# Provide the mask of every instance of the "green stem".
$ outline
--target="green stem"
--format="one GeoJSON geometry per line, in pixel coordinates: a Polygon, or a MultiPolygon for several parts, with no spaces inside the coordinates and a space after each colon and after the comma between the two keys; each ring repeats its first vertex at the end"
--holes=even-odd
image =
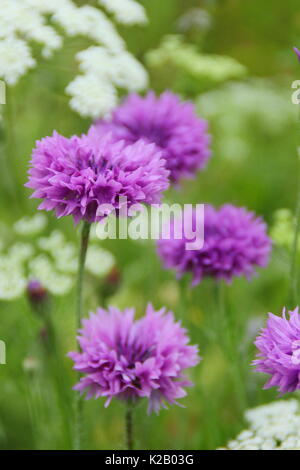
{"type": "Polygon", "coordinates": [[[125,417],[126,437],[126,446],[127,450],[133,450],[134,446],[133,441],[133,408],[131,404],[128,404],[126,410],[125,417]]]}
{"type": "Polygon", "coordinates": [[[218,280],[216,281],[215,282],[215,297],[217,316],[215,316],[217,325],[216,323],[215,327],[217,332],[218,340],[218,341],[222,343],[226,343],[224,336],[226,333],[225,334],[226,328],[226,317],[224,297],[224,287],[222,281],[218,280]]]}
{"type": "Polygon", "coordinates": [[[22,198],[19,197],[20,193],[20,185],[18,182],[18,178],[16,174],[16,149],[17,145],[16,126],[16,120],[13,99],[13,94],[10,89],[6,86],[6,104],[3,105],[4,115],[5,144],[3,150],[3,155],[2,170],[3,168],[2,180],[3,184],[6,188],[9,195],[14,203],[17,203],[18,208],[22,203],[23,205],[22,198]]]}
{"type": "Polygon", "coordinates": [[[64,434],[66,438],[68,447],[72,446],[72,431],[71,427],[72,409],[70,405],[70,396],[64,368],[61,359],[61,354],[60,347],[52,321],[51,314],[50,316],[48,311],[48,315],[45,316],[45,322],[47,335],[45,349],[44,348],[46,366],[50,368],[53,379],[54,377],[54,382],[58,405],[63,422],[64,434]]]}
{"type": "Polygon", "coordinates": [[[218,327],[218,341],[223,347],[223,352],[229,363],[232,378],[241,411],[245,410],[247,403],[247,394],[245,386],[246,386],[243,368],[243,357],[238,350],[239,346],[237,328],[236,319],[233,318],[232,313],[232,309],[230,305],[228,305],[224,282],[220,281],[216,281],[216,291],[217,311],[219,316],[218,327]],[[236,362],[236,357],[240,358],[236,362]]]}
{"type": "MultiPolygon", "coordinates": [[[[91,226],[89,222],[84,221],[82,228],[79,261],[78,265],[77,288],[76,315],[77,325],[77,329],[80,329],[81,325],[81,321],[83,316],[83,287],[84,273],[86,257],[88,246],[90,230],[91,226]]],[[[75,450],[80,450],[82,446],[83,424],[83,402],[82,398],[80,394],[76,394],[76,410],[75,433],[75,441],[74,446],[75,450]]],[[[77,344],[78,352],[80,349],[79,343],[77,344]]],[[[80,374],[78,374],[79,378],[80,380],[80,374]]]]}
{"type": "MultiPolygon", "coordinates": [[[[297,304],[297,299],[298,279],[297,258],[298,244],[299,240],[300,222],[300,147],[298,147],[297,152],[297,188],[296,212],[295,215],[295,229],[293,242],[292,249],[291,259],[290,278],[290,290],[289,297],[290,305],[293,309],[297,304]]],[[[300,109],[298,106],[298,120],[300,123],[300,109]]]]}
{"type": "Polygon", "coordinates": [[[297,303],[298,278],[297,260],[298,248],[299,239],[300,225],[300,183],[298,180],[298,188],[297,201],[295,219],[295,228],[293,244],[292,249],[291,259],[290,282],[290,296],[289,294],[290,301],[290,305],[293,309],[297,303]]]}

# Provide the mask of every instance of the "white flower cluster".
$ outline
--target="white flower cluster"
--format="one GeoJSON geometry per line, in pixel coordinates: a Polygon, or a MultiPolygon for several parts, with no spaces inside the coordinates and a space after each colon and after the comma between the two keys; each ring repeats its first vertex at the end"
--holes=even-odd
{"type": "Polygon", "coordinates": [[[76,57],[79,63],[79,67],[83,74],[76,77],[67,87],[67,93],[72,96],[71,103],[71,107],[83,116],[95,118],[102,116],[108,115],[117,103],[117,88],[121,88],[131,91],[137,91],[143,89],[147,86],[148,78],[145,70],[139,62],[129,53],[125,50],[122,50],[113,52],[101,46],[92,46],[78,53],[76,57]]]}
{"type": "MultiPolygon", "coordinates": [[[[38,63],[33,56],[29,42],[39,43],[42,47],[42,55],[47,58],[56,50],[62,47],[63,41],[61,30],[69,37],[83,36],[97,44],[78,54],[79,67],[83,74],[76,77],[68,86],[66,92],[71,96],[70,107],[83,116],[95,118],[104,116],[110,113],[117,104],[118,88],[137,91],[146,88],[148,80],[146,72],[140,63],[126,50],[126,46],[110,19],[98,8],[87,5],[79,7],[69,0],[0,0],[0,77],[9,85],[14,85],[30,69],[38,63]],[[54,26],[61,28],[59,34],[54,26]]],[[[134,0],[99,0],[99,4],[103,6],[116,17],[117,21],[129,24],[138,23],[143,24],[146,20],[145,12],[142,6],[134,0]]]]}
{"type": "Polygon", "coordinates": [[[18,220],[14,225],[14,229],[17,234],[23,236],[28,236],[35,235],[41,233],[46,226],[47,224],[47,218],[44,214],[40,213],[38,213],[32,217],[26,216],[18,220]]]}
{"type": "Polygon", "coordinates": [[[30,279],[38,279],[45,288],[50,292],[55,295],[63,295],[69,292],[73,285],[73,278],[69,276],[59,273],[55,268],[51,259],[47,255],[41,254],[31,260],[29,264],[30,279]]]}
{"type": "Polygon", "coordinates": [[[227,83],[221,88],[200,95],[197,101],[197,108],[200,114],[211,122],[218,136],[216,140],[216,152],[220,152],[227,159],[236,162],[252,156],[253,149],[249,143],[249,130],[254,128],[267,135],[271,139],[295,124],[295,108],[289,98],[287,90],[278,86],[266,79],[250,79],[245,82],[233,82],[227,83]]]}
{"type": "Polygon", "coordinates": [[[23,264],[32,254],[31,245],[23,245],[17,244],[5,254],[0,254],[0,299],[7,300],[12,300],[22,295],[26,287],[26,280],[24,274],[23,264]]]}
{"type": "MultiPolygon", "coordinates": [[[[77,271],[77,246],[73,242],[68,242],[62,232],[55,230],[45,237],[39,236],[35,243],[17,242],[5,251],[2,245],[0,255],[0,300],[13,300],[23,295],[29,280],[38,279],[46,289],[54,295],[65,295],[71,290],[74,284],[77,271]]],[[[102,277],[109,273],[115,264],[115,259],[111,253],[104,250],[96,244],[94,239],[89,248],[87,255],[86,269],[92,276],[102,277]]],[[[17,221],[14,225],[14,230],[19,237],[40,235],[48,223],[46,216],[38,214],[31,218],[25,217],[17,221]]]]}
{"type": "Polygon", "coordinates": [[[12,37],[8,37],[0,40],[0,75],[5,81],[9,85],[13,85],[17,82],[19,78],[31,68],[35,66],[36,62],[31,55],[31,51],[27,44],[24,40],[12,37]]]}
{"type": "Polygon", "coordinates": [[[175,70],[183,80],[188,78],[198,84],[198,86],[212,86],[229,80],[243,77],[247,72],[246,68],[232,57],[212,54],[206,54],[200,53],[194,45],[184,42],[180,35],[169,35],[164,37],[160,46],[156,49],[149,51],[146,56],[146,60],[148,65],[153,68],[163,68],[175,70]]]}
{"type": "MultiPolygon", "coordinates": [[[[294,239],[295,225],[295,219],[291,210],[289,209],[280,209],[274,212],[273,219],[273,224],[270,231],[270,236],[278,246],[284,247],[289,250],[292,248],[294,239]]],[[[297,248],[300,249],[300,242],[297,248]]]]}
{"type": "Polygon", "coordinates": [[[76,7],[73,3],[68,1],[68,5],[63,5],[56,9],[52,17],[52,20],[63,28],[68,36],[83,36],[89,38],[97,43],[105,45],[110,51],[117,51],[122,50],[125,46],[123,39],[119,35],[111,22],[101,10],[88,5],[80,7],[76,7]]]}
{"type": "Polygon", "coordinates": [[[147,22],[146,14],[144,8],[140,4],[133,0],[98,0],[99,4],[104,6],[109,12],[113,14],[118,22],[125,24],[143,24],[147,22]]]}
{"type": "Polygon", "coordinates": [[[108,116],[117,104],[117,91],[113,85],[108,82],[103,81],[98,77],[92,74],[86,74],[82,75],[79,75],[67,86],[66,91],[71,97],[70,104],[71,108],[82,116],[85,117],[90,117],[95,119],[101,116],[108,116]]]}
{"type": "Polygon", "coordinates": [[[87,255],[86,264],[86,269],[92,274],[96,276],[103,276],[111,270],[115,263],[114,257],[110,252],[106,251],[95,245],[90,245],[87,255]]]}
{"type": "Polygon", "coordinates": [[[55,50],[62,46],[62,38],[53,27],[46,24],[46,20],[39,10],[30,4],[30,0],[0,0],[0,76],[5,80],[8,85],[14,85],[28,70],[36,65],[36,61],[32,56],[32,51],[27,42],[33,41],[42,45],[42,55],[48,57],[55,50]]]}
{"type": "Polygon", "coordinates": [[[249,425],[249,429],[243,431],[233,440],[229,442],[226,449],[233,450],[300,450],[300,411],[299,402],[294,399],[289,400],[280,400],[245,411],[245,418],[249,425]]]}

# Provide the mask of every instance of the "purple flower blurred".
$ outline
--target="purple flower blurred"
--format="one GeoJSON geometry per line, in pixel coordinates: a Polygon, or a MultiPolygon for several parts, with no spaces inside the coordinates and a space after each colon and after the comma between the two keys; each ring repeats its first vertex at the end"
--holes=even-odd
{"type": "Polygon", "coordinates": [[[281,394],[294,391],[300,389],[300,316],[297,309],[288,312],[289,318],[287,318],[285,309],[283,309],[282,318],[269,312],[269,316],[266,327],[262,329],[260,334],[256,339],[255,344],[259,351],[257,355],[258,359],[253,362],[258,372],[262,372],[271,375],[270,380],[265,384],[264,388],[266,389],[277,386],[281,394]]]}
{"type": "Polygon", "coordinates": [[[293,48],[293,49],[296,54],[299,61],[300,61],[300,52],[298,48],[296,47],[293,48]]]}
{"type": "Polygon", "coordinates": [[[32,279],[28,281],[27,286],[27,294],[29,301],[33,304],[39,304],[43,302],[47,299],[48,295],[48,292],[46,288],[36,279],[32,279]]]}
{"type": "Polygon", "coordinates": [[[209,145],[210,137],[207,132],[207,122],[197,116],[191,103],[180,101],[179,97],[168,91],[163,93],[160,97],[156,97],[154,93],[150,91],[145,98],[135,94],[130,95],[115,111],[110,122],[101,120],[93,126],[101,135],[111,130],[116,140],[123,139],[131,144],[141,138],[154,143],[163,151],[163,157],[166,161],[166,165],[170,172],[170,177],[173,182],[177,182],[182,178],[191,178],[196,171],[204,168],[210,155],[209,145]]]}
{"type": "Polygon", "coordinates": [[[31,197],[43,200],[38,209],[55,210],[57,217],[72,215],[76,223],[82,219],[92,222],[100,220],[104,217],[96,213],[100,204],[111,204],[115,209],[119,209],[119,196],[126,197],[128,207],[136,203],[146,203],[150,204],[160,202],[161,192],[167,189],[169,172],[165,168],[165,163],[160,152],[154,144],[148,144],[141,140],[129,146],[123,142],[113,142],[110,135],[104,136],[95,135],[92,131],[89,137],[85,136],[80,137],[74,136],[68,139],[54,132],[53,136],[45,138],[38,142],[34,150],[29,171],[29,179],[26,186],[35,190],[31,197]]]}
{"type": "MultiPolygon", "coordinates": [[[[263,267],[267,265],[271,248],[271,242],[266,233],[266,226],[262,219],[243,208],[236,207],[230,204],[225,204],[219,210],[209,205],[205,205],[204,216],[204,246],[198,250],[186,250],[186,243],[190,241],[184,235],[179,239],[175,237],[174,233],[183,233],[177,230],[183,227],[180,218],[171,224],[170,239],[161,238],[158,242],[158,252],[162,261],[167,269],[175,269],[179,277],[188,272],[192,273],[194,286],[200,283],[204,277],[210,276],[216,279],[224,279],[230,283],[235,276],[245,276],[249,279],[255,272],[255,266],[263,267]]],[[[195,211],[192,212],[193,226],[195,228],[195,211]]]]}
{"type": "Polygon", "coordinates": [[[74,368],[85,375],[74,388],[82,392],[87,391],[87,398],[103,396],[107,398],[105,406],[108,406],[112,398],[135,401],[139,398],[145,397],[149,399],[148,412],[157,411],[162,407],[166,407],[165,402],[172,404],[178,404],[176,400],[187,395],[183,387],[192,386],[183,373],[186,368],[196,365],[200,360],[197,347],[188,345],[189,339],[185,331],[179,323],[174,321],[173,312],[165,312],[164,308],[156,312],[152,305],[148,305],[145,316],[138,320],[134,320],[134,309],[126,309],[122,312],[111,306],[107,311],[99,309],[87,319],[82,320],[83,327],[78,338],[82,352],[76,352],[68,353],[75,363],[74,368]]]}

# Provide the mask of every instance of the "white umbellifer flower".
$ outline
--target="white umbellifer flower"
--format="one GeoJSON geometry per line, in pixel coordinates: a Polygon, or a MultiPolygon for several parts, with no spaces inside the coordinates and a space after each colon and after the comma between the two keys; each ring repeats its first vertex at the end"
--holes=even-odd
{"type": "Polygon", "coordinates": [[[34,235],[38,234],[46,227],[47,223],[47,217],[43,214],[38,213],[32,217],[30,217],[26,216],[18,220],[13,226],[16,233],[20,235],[34,235]]]}
{"type": "Polygon", "coordinates": [[[104,276],[110,272],[113,267],[115,263],[115,259],[111,253],[106,251],[101,248],[94,245],[90,245],[87,255],[86,264],[86,269],[92,274],[99,276],[104,276]]]}
{"type": "Polygon", "coordinates": [[[298,400],[280,400],[249,410],[245,411],[245,418],[249,424],[249,429],[241,432],[236,438],[228,443],[227,448],[231,450],[292,450],[299,449],[300,445],[300,409],[298,400]]]}
{"type": "Polygon", "coordinates": [[[51,254],[55,253],[57,250],[64,246],[65,242],[65,238],[63,233],[62,232],[58,230],[53,230],[48,237],[43,237],[38,240],[38,244],[39,248],[51,254]]]}
{"type": "Polygon", "coordinates": [[[92,74],[87,74],[85,75],[77,76],[66,88],[67,93],[72,96],[70,103],[71,108],[84,117],[92,117],[94,120],[100,116],[108,117],[117,104],[117,93],[114,86],[92,74]]]}
{"type": "MultiPolygon", "coordinates": [[[[96,43],[102,51],[95,57],[96,62],[91,66],[92,53],[90,48],[86,51],[82,51],[82,63],[80,67],[84,74],[77,77],[70,83],[66,90],[71,96],[70,107],[84,117],[98,118],[108,115],[117,103],[117,88],[123,88],[129,91],[140,91],[146,87],[148,78],[146,72],[140,63],[126,51],[126,46],[110,19],[98,8],[87,5],[79,7],[71,0],[0,0],[0,77],[9,85],[14,85],[28,70],[36,65],[36,60],[32,57],[31,47],[28,43],[35,42],[42,46],[41,52],[43,57],[48,58],[56,50],[62,47],[63,41],[61,33],[61,27],[64,34],[71,37],[78,36],[86,37],[96,43]],[[60,27],[60,32],[56,31],[55,27],[60,27]]],[[[129,24],[136,23],[144,23],[146,19],[144,8],[133,0],[112,0],[108,2],[98,2],[115,14],[117,21],[129,24]]]]}
{"type": "MultiPolygon", "coordinates": [[[[54,230],[48,236],[38,238],[34,244],[18,241],[0,253],[0,300],[13,300],[23,295],[30,279],[37,279],[51,293],[58,296],[67,294],[72,288],[74,284],[78,267],[78,246],[72,242],[68,242],[62,231],[54,230]]],[[[113,255],[109,252],[92,243],[88,251],[86,270],[94,276],[104,276],[109,273],[115,263],[113,255]]],[[[25,217],[19,220],[13,225],[17,234],[23,236],[34,235],[41,231],[47,225],[47,217],[43,214],[38,214],[33,217],[25,217]]],[[[1,250],[6,247],[0,242],[1,250]]]]}
{"type": "Polygon", "coordinates": [[[116,73],[116,65],[113,54],[103,47],[99,46],[91,46],[84,50],[77,53],[76,58],[79,64],[80,70],[86,74],[90,74],[98,76],[103,79],[112,80],[116,73]]]}
{"type": "Polygon", "coordinates": [[[17,298],[21,296],[24,292],[26,285],[26,280],[22,269],[19,263],[12,259],[11,256],[5,255],[0,257],[0,300],[12,300],[17,298]]]}
{"type": "MultiPolygon", "coordinates": [[[[17,3],[13,0],[1,0],[0,5],[1,9],[0,22],[0,38],[6,38],[14,34],[16,29],[19,22],[19,12],[17,8],[17,3]]],[[[19,5],[22,11],[21,3],[19,5]]]]}
{"type": "Polygon", "coordinates": [[[70,0],[50,0],[52,1],[46,0],[23,0],[29,7],[38,11],[42,13],[49,14],[54,14],[58,9],[74,6],[72,1],[70,0]]]}
{"type": "Polygon", "coordinates": [[[225,84],[222,88],[218,88],[203,94],[196,100],[197,109],[200,115],[209,120],[212,124],[218,137],[216,140],[217,152],[221,151],[224,158],[233,161],[240,161],[252,155],[252,149],[245,137],[249,131],[249,126],[256,125],[264,135],[268,135],[270,139],[275,135],[286,131],[295,121],[294,107],[290,103],[286,90],[275,85],[266,79],[252,79],[245,82],[232,82],[225,84]]]}
{"type": "Polygon", "coordinates": [[[63,295],[68,293],[72,288],[75,280],[71,277],[57,272],[54,265],[50,259],[47,255],[40,255],[33,259],[29,264],[29,268],[30,274],[29,278],[38,279],[42,284],[48,290],[55,295],[63,295]]]}
{"type": "Polygon", "coordinates": [[[115,83],[119,86],[124,88],[130,91],[137,91],[142,90],[146,88],[148,84],[148,76],[145,70],[139,62],[135,58],[135,57],[126,51],[122,52],[124,53],[118,55],[115,59],[117,63],[118,74],[116,74],[115,83]]]}
{"type": "MultiPolygon", "coordinates": [[[[290,209],[278,209],[273,216],[274,221],[270,231],[270,236],[278,246],[281,246],[290,249],[292,248],[294,239],[294,234],[296,222],[292,212],[290,209]]],[[[300,243],[298,243],[297,249],[300,250],[300,243]]]]}
{"type": "MultiPolygon", "coordinates": [[[[16,242],[8,251],[6,255],[0,256],[0,299],[7,300],[12,300],[19,297],[24,294],[28,279],[37,278],[53,295],[64,295],[70,291],[74,283],[74,277],[66,275],[68,266],[65,266],[63,273],[59,272],[55,263],[48,255],[41,254],[33,258],[35,251],[34,247],[27,243],[16,242]],[[24,275],[25,268],[28,275],[24,275]]],[[[61,249],[62,245],[67,250],[68,244],[64,245],[65,241],[62,233],[58,231],[54,231],[49,238],[43,238],[39,240],[40,247],[51,254],[55,253],[56,257],[60,255],[63,261],[61,249]]],[[[18,229],[25,230],[28,235],[28,230],[31,226],[30,219],[23,218],[17,225],[18,229]]]]}
{"type": "Polygon", "coordinates": [[[135,1],[133,0],[98,0],[98,3],[104,6],[110,13],[114,14],[116,18],[120,23],[129,24],[143,24],[147,22],[147,19],[144,7],[135,1]]]}
{"type": "Polygon", "coordinates": [[[156,49],[149,51],[146,56],[146,60],[151,67],[171,67],[176,69],[179,73],[187,76],[203,85],[221,83],[229,80],[243,77],[246,73],[246,68],[232,57],[209,54],[203,54],[197,51],[194,45],[185,43],[180,35],[167,35],[163,40],[160,46],[156,49]]]}
{"type": "Polygon", "coordinates": [[[60,274],[57,274],[57,273],[53,271],[52,275],[51,275],[46,279],[40,279],[42,280],[42,284],[49,290],[49,292],[53,294],[53,295],[62,296],[70,292],[74,284],[74,280],[72,277],[60,274]]]}
{"type": "Polygon", "coordinates": [[[94,75],[99,77],[99,79],[112,83],[116,86],[127,89],[131,91],[137,91],[146,88],[148,81],[148,77],[144,69],[138,61],[131,54],[126,51],[114,54],[110,53],[104,48],[100,46],[92,46],[87,49],[78,53],[76,57],[79,62],[79,67],[84,73],[94,75]]]}
{"type": "Polygon", "coordinates": [[[55,266],[58,270],[62,272],[75,274],[78,268],[77,253],[76,246],[72,243],[66,243],[61,247],[60,247],[54,252],[52,252],[55,262],[55,266]]]}
{"type": "Polygon", "coordinates": [[[117,32],[114,26],[104,14],[102,11],[90,6],[84,6],[79,8],[74,5],[58,9],[53,16],[53,20],[58,23],[65,29],[66,33],[70,36],[82,35],[94,40],[98,43],[105,45],[110,51],[119,51],[124,49],[125,45],[123,40],[117,32]]]}
{"type": "Polygon", "coordinates": [[[0,300],[13,300],[19,297],[24,293],[26,285],[26,280],[22,272],[18,270],[10,269],[9,271],[0,273],[0,300]]]}
{"type": "Polygon", "coordinates": [[[44,26],[42,27],[30,32],[29,38],[37,42],[45,45],[42,51],[43,57],[47,58],[51,57],[53,51],[59,49],[62,45],[62,38],[56,33],[54,29],[48,26],[44,26]]]}
{"type": "Polygon", "coordinates": [[[56,49],[60,48],[62,44],[62,39],[56,31],[55,29],[47,25],[44,16],[35,8],[33,8],[28,5],[26,0],[0,0],[1,15],[0,20],[0,37],[4,39],[11,37],[16,39],[20,36],[25,40],[37,42],[44,46],[43,53],[45,55],[50,55],[56,49]]]}
{"type": "Polygon", "coordinates": [[[33,246],[27,243],[18,242],[12,246],[9,250],[8,252],[8,256],[11,260],[12,264],[21,265],[26,261],[30,259],[34,252],[33,246]]]}
{"type": "Polygon", "coordinates": [[[77,252],[75,244],[66,241],[63,233],[57,230],[55,230],[47,237],[40,238],[38,241],[38,245],[41,250],[45,251],[50,254],[54,261],[55,269],[61,272],[66,273],[70,273],[75,274],[77,271],[77,252]]]}
{"type": "Polygon", "coordinates": [[[30,49],[25,41],[18,39],[14,37],[9,37],[0,41],[0,77],[2,77],[8,85],[14,85],[19,79],[22,76],[31,68],[35,66],[36,62],[31,55],[30,49]]]}

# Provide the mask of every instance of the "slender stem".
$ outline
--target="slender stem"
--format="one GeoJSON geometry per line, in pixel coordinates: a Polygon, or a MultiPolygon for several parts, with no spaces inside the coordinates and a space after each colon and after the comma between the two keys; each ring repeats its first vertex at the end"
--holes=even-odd
{"type": "MultiPolygon", "coordinates": [[[[290,282],[290,294],[289,298],[290,298],[291,307],[294,308],[297,303],[298,274],[297,263],[298,245],[299,241],[300,229],[300,186],[299,175],[298,177],[298,188],[296,208],[295,221],[295,228],[293,244],[292,249],[291,259],[290,282]]],[[[299,174],[299,159],[300,155],[298,155],[298,176],[299,174]]]]}
{"type": "Polygon", "coordinates": [[[6,188],[13,202],[17,204],[16,208],[22,206],[23,202],[22,198],[20,196],[19,198],[21,185],[18,182],[18,178],[16,172],[16,149],[17,143],[16,128],[15,109],[14,111],[13,95],[12,91],[7,86],[6,91],[6,104],[3,105],[4,115],[5,144],[3,150],[3,156],[2,168],[3,172],[2,179],[3,184],[6,188]]]}
{"type": "Polygon", "coordinates": [[[44,349],[44,357],[46,366],[50,368],[54,381],[55,389],[57,397],[57,402],[63,422],[64,435],[66,438],[68,447],[72,446],[72,430],[71,425],[72,413],[72,409],[69,390],[67,385],[65,372],[61,358],[60,346],[51,317],[49,314],[45,317],[46,331],[47,336],[46,341],[46,349],[44,349]]]}
{"type": "Polygon", "coordinates": [[[232,316],[232,311],[231,307],[228,303],[225,289],[224,282],[220,280],[216,282],[216,293],[217,311],[219,316],[218,327],[218,341],[223,347],[223,351],[229,362],[230,366],[230,370],[241,410],[243,411],[246,407],[247,403],[247,394],[243,368],[243,358],[240,354],[239,361],[236,361],[236,357],[239,353],[238,349],[237,334],[237,327],[236,320],[232,316]]]}
{"type": "MultiPolygon", "coordinates": [[[[79,261],[78,266],[77,289],[76,314],[77,326],[78,330],[81,326],[81,322],[83,315],[83,284],[85,264],[91,224],[85,221],[84,222],[82,228],[79,261]]],[[[83,402],[82,398],[80,394],[76,394],[76,411],[75,434],[75,442],[74,444],[75,450],[80,450],[82,446],[83,424],[83,402]]],[[[79,344],[77,344],[78,352],[80,349],[79,344]]],[[[80,380],[80,373],[79,378],[80,380]]]]}
{"type": "Polygon", "coordinates": [[[226,330],[226,317],[224,297],[224,287],[222,281],[218,280],[216,281],[215,282],[215,292],[217,317],[216,318],[215,316],[217,325],[215,325],[216,331],[217,329],[218,340],[225,343],[225,339],[224,335],[226,330]]]}
{"type": "MultiPolygon", "coordinates": [[[[291,259],[290,278],[290,289],[289,300],[292,308],[296,307],[297,301],[298,275],[297,262],[297,255],[299,238],[300,226],[300,148],[298,145],[297,152],[297,199],[296,203],[295,224],[295,228],[293,244],[292,249],[291,259]]],[[[300,107],[298,107],[298,121],[300,124],[300,107]]],[[[299,133],[299,127],[298,130],[299,133]]],[[[299,140],[299,134],[298,137],[299,140]]]]}
{"type": "Polygon", "coordinates": [[[134,445],[133,444],[133,408],[131,404],[128,404],[126,410],[125,418],[126,434],[126,446],[127,450],[133,450],[134,445]]]}
{"type": "Polygon", "coordinates": [[[88,245],[89,241],[89,237],[91,225],[87,222],[85,220],[82,227],[81,238],[80,251],[78,267],[77,286],[77,306],[76,310],[77,316],[77,325],[79,329],[81,326],[81,322],[83,314],[83,283],[85,264],[88,245]]]}

